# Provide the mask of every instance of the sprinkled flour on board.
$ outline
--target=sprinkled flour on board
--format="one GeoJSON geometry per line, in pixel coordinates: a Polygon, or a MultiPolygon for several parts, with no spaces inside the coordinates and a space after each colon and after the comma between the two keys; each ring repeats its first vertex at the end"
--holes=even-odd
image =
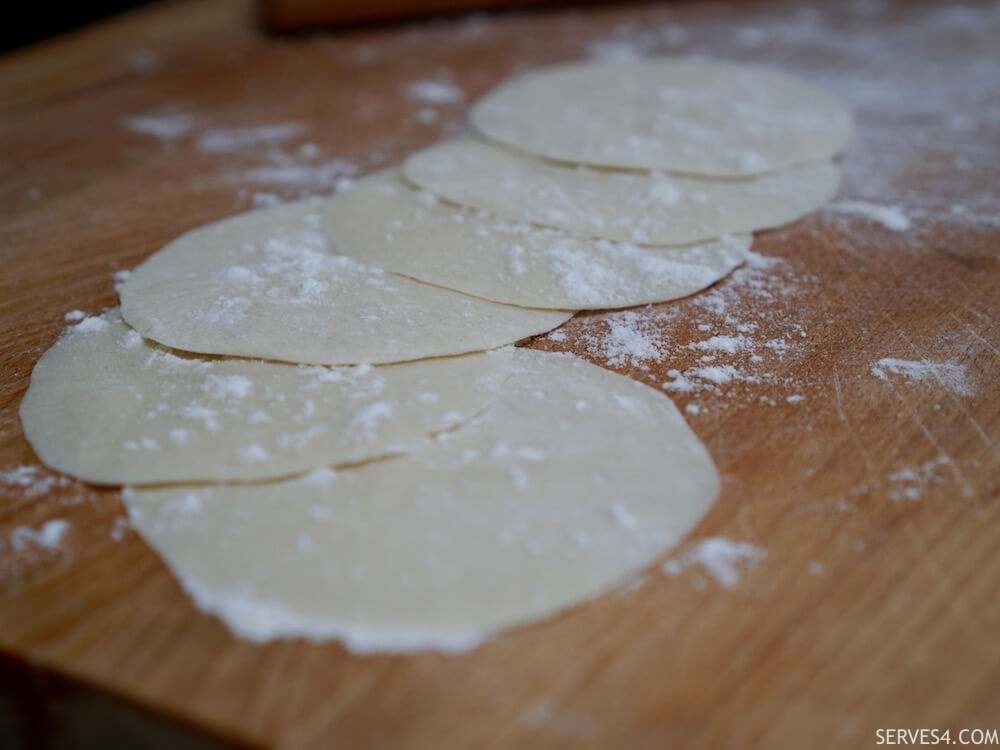
{"type": "Polygon", "coordinates": [[[297,137],[305,130],[305,126],[299,123],[288,122],[233,128],[211,128],[200,135],[197,142],[198,149],[204,153],[219,154],[231,153],[255,147],[283,144],[297,137]]]}
{"type": "Polygon", "coordinates": [[[23,524],[12,529],[5,535],[0,535],[0,587],[10,581],[18,582],[22,581],[41,565],[60,558],[65,548],[65,540],[71,524],[63,518],[55,518],[36,524],[23,524]]]}
{"type": "Polygon", "coordinates": [[[36,466],[24,465],[0,472],[0,486],[11,488],[18,488],[24,498],[35,498],[46,494],[55,487],[68,485],[71,481],[69,478],[49,472],[36,466]]]}
{"type": "Polygon", "coordinates": [[[741,350],[745,350],[753,346],[752,341],[745,336],[741,335],[732,336],[732,335],[723,336],[717,335],[703,341],[699,341],[689,344],[689,348],[703,351],[718,352],[729,354],[734,354],[741,350]]]}
{"type": "MultiPolygon", "coordinates": [[[[223,176],[227,182],[251,183],[272,186],[293,190],[296,197],[301,197],[343,189],[349,185],[351,180],[357,173],[357,165],[338,157],[327,161],[316,163],[305,163],[276,159],[269,163],[242,170],[228,172],[223,176]]],[[[266,204],[273,202],[273,197],[262,201],[258,196],[257,201],[266,204]]]]}
{"type": "Polygon", "coordinates": [[[464,100],[464,92],[452,82],[444,79],[427,79],[413,82],[406,87],[407,97],[412,100],[428,104],[452,104],[464,100]]]}
{"type": "Polygon", "coordinates": [[[746,569],[752,568],[768,556],[766,550],[746,542],[738,542],[719,537],[714,537],[698,541],[686,547],[679,557],[668,560],[661,567],[666,575],[675,576],[692,566],[699,566],[714,579],[719,586],[726,589],[735,588],[741,578],[741,568],[746,569]]]}
{"type": "Polygon", "coordinates": [[[195,116],[188,114],[171,114],[167,115],[131,115],[123,117],[121,121],[122,126],[133,133],[153,137],[163,141],[171,141],[181,139],[190,133],[195,123],[195,116]]]}
{"type": "Polygon", "coordinates": [[[588,346],[592,353],[599,355],[611,366],[643,366],[643,362],[661,362],[666,351],[660,340],[662,334],[656,317],[647,315],[640,311],[624,311],[608,315],[601,319],[599,325],[603,328],[597,332],[591,331],[598,326],[588,326],[581,337],[588,346]]]}
{"type": "Polygon", "coordinates": [[[241,160],[254,159],[257,163],[237,169],[229,169],[211,177],[197,177],[192,186],[199,191],[204,185],[219,182],[267,186],[269,190],[256,191],[243,186],[237,194],[238,204],[259,207],[275,205],[286,200],[344,189],[359,170],[355,164],[343,158],[323,158],[323,149],[314,142],[298,142],[309,128],[307,124],[298,122],[257,123],[238,127],[198,126],[199,120],[204,121],[207,117],[197,118],[192,113],[161,115],[132,115],[122,118],[121,125],[131,132],[156,138],[162,143],[170,143],[191,137],[198,152],[211,156],[241,160]]]}
{"type": "Polygon", "coordinates": [[[24,465],[0,471],[0,492],[12,505],[21,502],[30,504],[39,499],[57,495],[59,504],[66,507],[77,506],[87,500],[90,494],[86,486],[70,477],[58,474],[42,466],[24,465]]]}
{"type": "Polygon", "coordinates": [[[904,467],[890,474],[888,478],[891,488],[889,492],[890,500],[916,500],[922,497],[925,489],[932,484],[942,484],[944,480],[937,472],[942,467],[953,464],[953,460],[949,456],[942,455],[937,458],[914,467],[904,467]]]}
{"type": "MultiPolygon", "coordinates": [[[[748,262],[711,290],[670,304],[595,315],[582,319],[575,340],[585,347],[585,353],[612,367],[630,367],[651,375],[650,368],[654,363],[677,362],[679,367],[667,370],[667,379],[657,384],[670,394],[686,393],[696,397],[730,397],[729,388],[735,384],[768,385],[765,403],[775,406],[779,400],[793,405],[802,400],[801,390],[806,383],[784,374],[795,359],[801,356],[808,338],[805,328],[796,320],[794,300],[813,279],[796,273],[791,263],[751,251],[748,262]],[[694,332],[690,339],[674,339],[675,322],[683,320],[694,320],[694,332]],[[775,387],[784,389],[785,393],[776,393],[775,387]]],[[[562,331],[548,336],[554,342],[574,340],[562,331]]],[[[688,404],[688,413],[699,413],[707,404],[688,404]]],[[[714,398],[713,406],[725,404],[714,398]]]]}
{"type": "Polygon", "coordinates": [[[840,201],[828,204],[823,207],[824,211],[859,217],[878,224],[888,230],[900,232],[910,229],[911,223],[901,207],[897,206],[882,205],[860,201],[840,201]]]}
{"type": "Polygon", "coordinates": [[[935,362],[925,359],[916,361],[892,358],[883,358],[871,365],[871,373],[882,380],[889,381],[889,375],[896,375],[910,381],[927,381],[936,382],[955,395],[966,396],[972,393],[964,366],[950,362],[935,362]]]}
{"type": "Polygon", "coordinates": [[[110,533],[110,537],[115,541],[122,541],[132,529],[131,525],[127,516],[120,516],[114,520],[110,533]]]}
{"type": "Polygon", "coordinates": [[[36,529],[28,526],[21,526],[14,529],[8,537],[8,544],[13,551],[18,552],[34,547],[38,547],[51,550],[58,547],[69,528],[69,523],[62,519],[55,519],[46,522],[36,529]]]}
{"type": "MultiPolygon", "coordinates": [[[[722,366],[712,366],[692,368],[686,371],[686,374],[695,378],[717,384],[726,384],[738,379],[747,380],[752,380],[743,375],[731,365],[724,365],[722,366]]],[[[670,389],[669,384],[663,387],[670,389]]]]}

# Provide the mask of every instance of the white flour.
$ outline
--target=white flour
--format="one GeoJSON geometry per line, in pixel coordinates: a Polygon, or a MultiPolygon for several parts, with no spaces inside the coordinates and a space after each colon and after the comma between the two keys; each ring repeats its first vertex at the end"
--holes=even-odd
{"type": "MultiPolygon", "coordinates": [[[[666,352],[665,344],[661,341],[662,331],[658,323],[659,317],[655,314],[629,310],[609,314],[603,317],[590,319],[577,338],[587,346],[590,353],[604,359],[605,363],[611,366],[628,366],[646,368],[648,362],[661,362],[666,352]]],[[[557,341],[565,339],[565,333],[557,332],[549,337],[557,341]]]]}
{"type": "Polygon", "coordinates": [[[702,341],[693,342],[687,346],[692,349],[720,353],[733,354],[753,347],[753,342],[744,335],[738,335],[734,336],[730,335],[717,335],[702,341]]]}
{"type": "Polygon", "coordinates": [[[69,528],[68,522],[61,519],[55,519],[46,522],[36,529],[26,526],[15,528],[8,538],[8,544],[13,551],[20,552],[35,547],[52,550],[58,547],[69,528]]]}
{"type": "Polygon", "coordinates": [[[956,395],[967,396],[972,394],[965,367],[952,362],[935,362],[924,359],[916,361],[892,358],[882,358],[871,365],[871,373],[882,380],[889,381],[889,375],[895,375],[910,381],[933,381],[956,395]]]}
{"type": "Polygon", "coordinates": [[[880,225],[886,229],[893,231],[902,232],[910,229],[911,223],[901,207],[897,206],[880,205],[861,201],[840,201],[826,205],[823,210],[863,218],[880,225]]]}
{"type": "Polygon", "coordinates": [[[797,321],[795,300],[814,279],[796,273],[790,262],[752,252],[748,263],[707,292],[667,305],[580,317],[569,324],[575,336],[560,330],[548,336],[550,341],[584,346],[586,355],[613,367],[637,369],[651,379],[653,364],[678,363],[667,371],[667,379],[657,383],[672,396],[687,394],[701,402],[682,404],[689,413],[700,413],[703,408],[719,408],[747,395],[730,389],[736,385],[758,386],[764,404],[775,405],[778,399],[794,405],[804,399],[800,390],[808,383],[785,374],[803,353],[808,339],[804,326],[797,321]],[[687,339],[674,333],[680,321],[692,321],[694,331],[687,339]]]}
{"type": "Polygon", "coordinates": [[[160,115],[132,115],[122,118],[121,125],[132,132],[156,138],[162,143],[171,143],[187,138],[193,139],[195,148],[202,154],[233,160],[253,159],[256,163],[236,169],[228,168],[217,177],[200,177],[192,184],[196,191],[220,178],[225,184],[241,184],[237,194],[238,204],[259,207],[271,206],[283,201],[343,189],[357,173],[358,167],[350,161],[340,158],[321,159],[324,150],[318,145],[310,141],[297,143],[310,127],[304,122],[261,123],[236,127],[199,127],[208,117],[184,113],[160,115]],[[263,186],[270,190],[252,190],[247,184],[263,186]]]}
{"type": "Polygon", "coordinates": [[[662,569],[665,574],[675,576],[692,566],[699,566],[724,589],[733,589],[739,583],[742,569],[751,569],[768,556],[764,549],[745,542],[738,542],[718,537],[698,541],[688,545],[680,555],[663,563],[662,569]]]}
{"type": "Polygon", "coordinates": [[[132,115],[123,117],[121,123],[124,128],[134,133],[152,137],[165,142],[173,141],[183,138],[189,134],[195,125],[195,117],[190,114],[170,114],[166,115],[132,115]]]}
{"type": "Polygon", "coordinates": [[[19,490],[20,494],[26,498],[34,498],[46,495],[55,487],[63,487],[69,485],[72,480],[35,466],[25,465],[6,470],[0,472],[0,487],[19,490]]]}
{"type": "Polygon", "coordinates": [[[915,467],[904,467],[889,475],[890,490],[889,497],[893,500],[916,500],[922,497],[925,489],[932,484],[941,484],[945,481],[938,473],[939,468],[951,465],[955,462],[949,456],[941,456],[936,459],[926,462],[915,467]]]}
{"type": "Polygon", "coordinates": [[[205,131],[198,137],[197,146],[201,152],[213,154],[227,154],[263,146],[270,146],[285,143],[296,138],[306,129],[302,123],[284,123],[266,124],[235,128],[213,128],[205,131]]]}
{"type": "Polygon", "coordinates": [[[407,86],[406,92],[409,99],[427,104],[437,105],[458,103],[464,99],[464,92],[452,82],[444,79],[427,79],[413,82],[407,86]]]}
{"type": "Polygon", "coordinates": [[[70,314],[71,320],[80,321],[67,329],[67,333],[85,333],[102,331],[107,327],[107,323],[99,316],[85,316],[81,317],[76,314],[80,311],[72,311],[70,314]]]}
{"type": "MultiPolygon", "coordinates": [[[[343,189],[350,184],[350,179],[357,174],[357,165],[343,159],[337,158],[318,163],[301,163],[284,159],[242,170],[224,173],[225,180],[231,183],[248,183],[268,186],[290,190],[295,197],[303,197],[343,189]]],[[[275,202],[275,196],[264,199],[255,196],[254,201],[267,203],[275,202]]]]}
{"type": "Polygon", "coordinates": [[[120,516],[113,522],[110,534],[111,538],[115,541],[122,541],[131,530],[131,524],[126,516],[120,516]]]}

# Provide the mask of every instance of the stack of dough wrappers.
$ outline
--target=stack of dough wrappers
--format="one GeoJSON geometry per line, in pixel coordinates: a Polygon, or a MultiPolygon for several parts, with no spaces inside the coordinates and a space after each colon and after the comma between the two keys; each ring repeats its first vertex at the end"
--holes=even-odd
{"type": "Polygon", "coordinates": [[[668,551],[697,523],[717,495],[720,480],[709,456],[665,394],[569,355],[513,347],[514,342],[558,327],[578,310],[617,308],[679,299],[719,282],[747,258],[752,232],[792,222],[830,198],[838,180],[832,159],[850,138],[851,117],[842,104],[808,84],[778,72],[731,64],[665,59],[615,65],[574,64],[537,70],[505,82],[471,107],[469,135],[438,143],[338,194],[241,214],[180,236],[139,266],[120,290],[122,306],[74,325],[39,361],[21,411],[25,434],[46,465],[92,483],[121,486],[132,524],[170,567],[195,602],[245,639],[337,638],[355,650],[468,649],[505,627],[545,616],[614,587],[668,551]]]}

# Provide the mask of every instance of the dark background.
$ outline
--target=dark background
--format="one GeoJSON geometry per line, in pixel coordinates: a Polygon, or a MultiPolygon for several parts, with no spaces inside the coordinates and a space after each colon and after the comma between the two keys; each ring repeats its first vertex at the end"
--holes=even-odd
{"type": "Polygon", "coordinates": [[[8,21],[0,25],[0,53],[10,51],[98,20],[151,2],[151,0],[84,0],[80,2],[66,2],[55,5],[47,5],[37,2],[20,5],[16,14],[12,13],[8,16],[8,21]]]}

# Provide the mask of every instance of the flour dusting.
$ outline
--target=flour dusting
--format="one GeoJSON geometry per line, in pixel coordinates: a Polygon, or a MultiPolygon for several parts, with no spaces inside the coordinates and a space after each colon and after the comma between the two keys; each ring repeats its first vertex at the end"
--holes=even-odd
{"type": "Polygon", "coordinates": [[[36,466],[24,465],[0,472],[0,486],[19,489],[24,498],[36,498],[46,494],[56,487],[63,487],[72,483],[69,478],[49,472],[36,466]]]}
{"type": "MultiPolygon", "coordinates": [[[[747,262],[710,290],[666,305],[590,316],[581,320],[575,339],[589,355],[613,367],[630,367],[646,373],[653,380],[655,363],[676,363],[657,384],[671,394],[687,394],[701,402],[685,404],[684,409],[695,415],[707,407],[719,408],[740,393],[732,388],[739,385],[767,386],[760,402],[773,406],[781,402],[794,404],[803,399],[804,376],[791,377],[791,365],[803,355],[808,342],[807,329],[797,320],[795,300],[814,279],[797,272],[788,261],[751,252],[747,262]],[[680,322],[692,321],[694,333],[676,334],[680,322]]],[[[574,341],[562,331],[547,336],[553,342],[574,341]]]]}
{"type": "Polygon", "coordinates": [[[304,132],[305,126],[300,123],[287,122],[232,128],[211,128],[200,135],[197,142],[198,149],[204,153],[215,154],[224,154],[237,152],[245,149],[286,143],[304,132]]]}
{"type": "Polygon", "coordinates": [[[900,206],[881,205],[862,201],[839,201],[823,206],[825,211],[859,217],[878,224],[891,231],[901,232],[909,230],[911,226],[910,220],[900,206]]]}
{"type": "Polygon", "coordinates": [[[914,467],[903,467],[889,475],[888,479],[892,487],[889,493],[890,500],[918,500],[929,485],[943,483],[943,479],[937,472],[942,467],[952,465],[953,461],[950,457],[943,455],[937,458],[914,467]]]}
{"type": "Polygon", "coordinates": [[[131,115],[123,117],[121,121],[122,126],[133,133],[152,137],[165,142],[181,139],[190,133],[194,126],[195,120],[194,116],[189,114],[170,114],[166,115],[131,115]]]}
{"type": "Polygon", "coordinates": [[[411,82],[406,89],[407,97],[411,100],[427,104],[437,105],[458,103],[464,99],[464,92],[452,82],[444,79],[428,79],[411,82]]]}
{"type": "Polygon", "coordinates": [[[631,311],[623,311],[608,315],[596,323],[588,326],[581,337],[592,353],[600,355],[610,366],[622,366],[629,365],[642,367],[647,362],[661,362],[665,354],[665,349],[661,340],[661,332],[656,316],[645,315],[641,312],[631,311]]]}
{"type": "Polygon", "coordinates": [[[72,320],[80,321],[66,330],[72,333],[96,333],[104,331],[107,327],[106,321],[101,317],[97,315],[93,316],[85,316],[81,318],[76,316],[74,311],[72,320]]]}
{"type": "MultiPolygon", "coordinates": [[[[341,158],[321,159],[323,149],[314,142],[295,143],[308,131],[308,125],[301,122],[264,123],[232,127],[204,127],[192,113],[159,115],[130,115],[121,119],[122,126],[134,133],[155,137],[165,144],[191,137],[199,153],[227,158],[255,158],[258,163],[235,170],[231,169],[220,174],[223,182],[265,186],[273,190],[253,190],[243,186],[237,196],[241,203],[259,207],[275,205],[289,198],[301,198],[342,189],[348,185],[357,172],[356,164],[341,158]],[[279,194],[272,189],[292,192],[291,196],[279,194]]],[[[203,183],[217,181],[217,177],[196,179],[194,186],[197,191],[203,183]]]]}
{"type": "Polygon", "coordinates": [[[69,528],[69,523],[62,519],[55,519],[46,522],[36,529],[28,526],[22,526],[15,528],[11,533],[8,541],[9,547],[17,553],[34,547],[52,550],[59,547],[64,536],[69,528]]]}
{"type": "Polygon", "coordinates": [[[679,557],[666,561],[661,567],[665,574],[672,576],[678,575],[688,568],[697,565],[704,569],[722,588],[731,589],[737,586],[741,577],[741,569],[751,569],[768,556],[764,549],[745,542],[738,542],[719,537],[715,537],[702,540],[689,545],[679,557]]]}
{"type": "Polygon", "coordinates": [[[965,367],[952,362],[935,362],[928,360],[910,360],[891,358],[883,358],[871,365],[871,373],[882,380],[889,381],[889,375],[896,375],[910,381],[935,381],[955,395],[967,396],[972,394],[965,367]]]}
{"type": "MultiPolygon", "coordinates": [[[[303,163],[294,161],[280,160],[238,171],[225,173],[225,179],[230,182],[250,183],[284,188],[292,190],[296,197],[307,197],[315,194],[341,190],[350,185],[351,180],[357,173],[357,165],[340,157],[317,163],[303,163]]],[[[276,198],[269,198],[262,205],[275,202],[276,198]]],[[[254,201],[261,201],[258,196],[254,201]]]]}
{"type": "Polygon", "coordinates": [[[117,542],[123,540],[132,529],[127,516],[121,516],[116,518],[112,526],[110,533],[111,539],[117,542]]]}

